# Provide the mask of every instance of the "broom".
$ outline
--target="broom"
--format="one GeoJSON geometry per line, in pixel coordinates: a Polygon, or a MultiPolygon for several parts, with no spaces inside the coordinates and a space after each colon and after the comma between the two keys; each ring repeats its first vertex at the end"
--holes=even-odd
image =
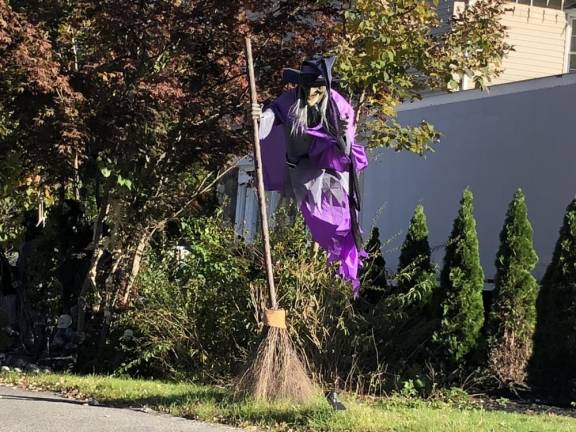
{"type": "MultiPolygon", "coordinates": [[[[252,397],[257,400],[288,400],[298,402],[304,402],[317,395],[317,390],[308,375],[305,366],[300,360],[286,327],[285,310],[279,309],[274,281],[271,254],[261,158],[258,120],[253,117],[254,149],[254,160],[257,178],[257,191],[259,206],[269,297],[269,309],[264,310],[264,320],[265,328],[262,340],[243,372],[238,378],[236,384],[236,394],[252,397]]],[[[252,103],[257,103],[257,99],[250,37],[246,37],[245,42],[252,103]]]]}

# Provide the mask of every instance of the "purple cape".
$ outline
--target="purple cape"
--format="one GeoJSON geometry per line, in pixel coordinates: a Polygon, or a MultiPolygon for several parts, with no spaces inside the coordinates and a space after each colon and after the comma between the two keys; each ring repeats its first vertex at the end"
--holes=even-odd
{"type": "Polygon", "coordinates": [[[286,158],[288,142],[288,135],[292,121],[289,115],[289,109],[296,102],[297,94],[295,90],[289,90],[280,96],[265,108],[274,111],[275,121],[271,131],[261,142],[265,186],[267,190],[285,192],[287,188],[299,191],[296,195],[301,212],[314,240],[329,254],[329,262],[340,261],[339,274],[352,282],[354,296],[357,296],[360,286],[358,272],[362,257],[366,256],[365,252],[357,247],[354,240],[350,210],[349,189],[349,179],[348,175],[351,158],[358,173],[368,165],[363,145],[355,143],[354,109],[336,90],[331,90],[331,97],[337,106],[340,118],[347,121],[346,139],[351,144],[349,155],[345,154],[339,149],[335,139],[329,135],[323,126],[309,128],[305,131],[311,138],[306,167],[289,173],[286,158]]]}

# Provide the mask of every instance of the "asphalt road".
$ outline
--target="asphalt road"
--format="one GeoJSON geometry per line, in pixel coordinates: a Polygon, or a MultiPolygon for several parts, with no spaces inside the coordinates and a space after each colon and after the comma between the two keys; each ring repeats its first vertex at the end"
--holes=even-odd
{"type": "Polygon", "coordinates": [[[242,432],[238,429],[217,425],[213,425],[181,418],[129,409],[121,409],[90,405],[84,402],[67,399],[50,393],[34,392],[10,387],[0,386],[0,432],[156,432],[242,432]]]}

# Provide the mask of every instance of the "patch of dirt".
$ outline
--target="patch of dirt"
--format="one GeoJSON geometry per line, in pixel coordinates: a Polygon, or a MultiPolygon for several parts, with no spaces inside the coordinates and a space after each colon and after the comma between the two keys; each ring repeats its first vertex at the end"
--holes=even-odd
{"type": "Polygon", "coordinates": [[[550,405],[538,400],[512,400],[504,398],[481,398],[477,401],[487,410],[498,411],[503,411],[512,413],[529,414],[548,414],[562,416],[566,416],[576,418],[576,408],[561,407],[550,405]]]}

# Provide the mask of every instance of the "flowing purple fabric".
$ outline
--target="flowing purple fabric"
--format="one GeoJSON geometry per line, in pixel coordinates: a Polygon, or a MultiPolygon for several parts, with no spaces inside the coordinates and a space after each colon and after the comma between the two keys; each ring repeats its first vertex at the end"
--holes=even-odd
{"type": "Polygon", "coordinates": [[[362,257],[367,256],[364,251],[356,247],[352,230],[352,223],[350,214],[349,183],[348,173],[352,157],[355,169],[359,172],[367,166],[367,158],[363,146],[355,143],[354,111],[348,102],[336,90],[331,90],[331,96],[336,104],[341,119],[345,119],[347,123],[347,141],[350,145],[350,152],[348,156],[339,149],[335,139],[329,135],[323,126],[308,128],[305,133],[312,137],[306,162],[309,167],[289,173],[286,163],[286,156],[290,126],[289,109],[296,101],[297,95],[295,89],[284,93],[267,107],[274,112],[275,122],[269,134],[262,141],[262,154],[265,186],[267,190],[285,192],[287,186],[295,190],[300,186],[304,193],[296,194],[305,222],[311,233],[312,237],[329,255],[329,262],[340,261],[339,274],[344,278],[351,281],[354,295],[357,296],[360,286],[358,272],[362,257]]]}

